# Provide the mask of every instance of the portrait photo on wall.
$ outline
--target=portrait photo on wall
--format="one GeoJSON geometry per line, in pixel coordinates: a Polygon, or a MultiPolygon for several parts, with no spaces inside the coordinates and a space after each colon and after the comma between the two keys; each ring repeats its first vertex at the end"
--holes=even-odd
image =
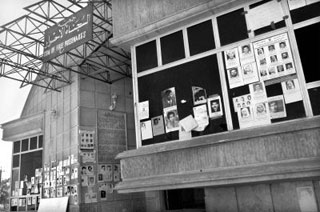
{"type": "Polygon", "coordinates": [[[241,67],[239,66],[240,67],[235,67],[228,69],[227,68],[227,73],[229,84],[230,89],[244,85],[243,84],[243,80],[241,71],[241,67]]]}
{"type": "Polygon", "coordinates": [[[223,115],[223,111],[221,101],[221,97],[219,95],[215,95],[208,98],[208,104],[209,118],[211,118],[212,119],[221,117],[223,115]]]}
{"type": "Polygon", "coordinates": [[[201,104],[206,103],[207,96],[206,94],[206,90],[203,88],[195,86],[192,86],[192,90],[193,98],[194,105],[198,105],[201,104]]]}
{"type": "Polygon", "coordinates": [[[150,139],[153,138],[152,131],[152,127],[151,120],[146,120],[148,121],[144,121],[140,123],[141,132],[141,136],[142,140],[150,139]]]}
{"type": "Polygon", "coordinates": [[[175,88],[173,87],[166,89],[161,92],[161,93],[163,108],[167,108],[170,107],[175,106],[177,105],[176,100],[176,95],[175,88]]]}
{"type": "Polygon", "coordinates": [[[159,135],[164,134],[164,127],[163,116],[161,115],[159,116],[158,116],[151,118],[152,128],[153,136],[155,136],[159,135]]]}
{"type": "Polygon", "coordinates": [[[295,102],[300,101],[302,100],[302,96],[298,80],[297,78],[291,78],[293,79],[288,79],[282,82],[281,83],[282,88],[285,102],[287,104],[295,102]]]}
{"type": "Polygon", "coordinates": [[[240,62],[242,65],[250,62],[254,62],[255,60],[253,50],[252,44],[250,43],[237,47],[239,48],[240,57],[239,55],[240,61],[240,62]]]}
{"type": "Polygon", "coordinates": [[[233,49],[226,50],[224,53],[225,59],[226,68],[228,69],[234,67],[241,65],[239,63],[239,59],[238,50],[237,48],[233,48],[233,49]]]}
{"type": "Polygon", "coordinates": [[[252,107],[244,107],[242,108],[238,108],[237,114],[239,123],[241,129],[244,128],[255,126],[255,123],[253,117],[252,107]]]}
{"type": "Polygon", "coordinates": [[[177,110],[176,108],[172,109],[171,108],[169,109],[164,109],[165,125],[167,134],[169,132],[180,130],[179,129],[179,119],[178,115],[177,110]]]}
{"type": "Polygon", "coordinates": [[[286,117],[286,110],[284,102],[284,98],[283,95],[279,95],[277,96],[269,97],[268,100],[268,105],[271,119],[274,119],[286,117]]]}

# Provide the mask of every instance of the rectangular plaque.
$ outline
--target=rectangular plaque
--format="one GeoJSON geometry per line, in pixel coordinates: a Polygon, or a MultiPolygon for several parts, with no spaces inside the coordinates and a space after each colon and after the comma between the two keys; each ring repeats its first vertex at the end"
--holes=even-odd
{"type": "Polygon", "coordinates": [[[97,122],[98,128],[98,163],[107,163],[111,161],[109,160],[114,160],[115,156],[119,153],[126,150],[127,143],[126,120],[126,114],[124,113],[117,112],[106,110],[98,110],[98,118],[97,116],[98,124],[97,122]]]}
{"type": "Polygon", "coordinates": [[[92,5],[88,5],[88,6],[84,8],[70,16],[66,18],[62,21],[46,30],[44,38],[44,49],[43,60],[48,61],[64,53],[69,51],[90,40],[92,40],[93,34],[93,24],[92,17],[93,9],[92,5]]]}

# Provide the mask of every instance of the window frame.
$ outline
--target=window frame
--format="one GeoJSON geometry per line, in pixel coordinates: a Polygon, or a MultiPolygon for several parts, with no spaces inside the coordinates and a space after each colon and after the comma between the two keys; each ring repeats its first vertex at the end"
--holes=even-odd
{"type": "MultiPolygon", "coordinates": [[[[160,72],[179,65],[211,55],[216,54],[217,56],[222,94],[223,101],[223,105],[225,113],[228,131],[232,131],[234,129],[231,117],[231,103],[229,100],[227,80],[223,59],[223,53],[225,50],[240,46],[249,42],[252,43],[256,41],[268,38],[283,33],[287,33],[296,70],[295,74],[298,79],[302,96],[302,99],[305,112],[305,118],[312,117],[313,115],[311,105],[311,101],[308,93],[308,89],[320,86],[320,82],[306,83],[301,62],[296,39],[295,40],[294,30],[298,27],[306,26],[320,22],[319,17],[314,18],[293,25],[291,19],[289,6],[287,1],[281,1],[281,6],[285,15],[289,17],[284,17],[285,27],[277,29],[261,34],[255,36],[253,31],[248,30],[248,38],[244,40],[221,46],[217,22],[217,17],[242,8],[246,11],[249,9],[249,5],[259,2],[260,1],[250,1],[250,2],[230,8],[222,12],[218,12],[210,17],[199,20],[154,37],[131,46],[132,65],[134,104],[134,112],[136,131],[136,140],[137,148],[142,147],[142,141],[140,131],[140,121],[138,115],[138,106],[139,102],[138,87],[138,79],[141,77],[158,72],[160,72]],[[190,56],[190,52],[187,34],[187,28],[209,20],[211,20],[213,27],[212,26],[214,36],[215,48],[207,51],[190,56]],[[161,58],[161,51],[160,38],[182,30],[183,34],[185,50],[185,58],[163,65],[161,58]],[[136,55],[135,48],[156,39],[157,48],[158,67],[153,68],[142,72],[137,73],[136,68],[136,55]]],[[[285,123],[288,121],[283,121],[279,123],[285,123]]],[[[235,129],[242,131],[241,127],[240,129],[235,129]]],[[[265,127],[263,125],[258,127],[265,127]]],[[[248,23],[247,17],[246,22],[248,23]]]]}

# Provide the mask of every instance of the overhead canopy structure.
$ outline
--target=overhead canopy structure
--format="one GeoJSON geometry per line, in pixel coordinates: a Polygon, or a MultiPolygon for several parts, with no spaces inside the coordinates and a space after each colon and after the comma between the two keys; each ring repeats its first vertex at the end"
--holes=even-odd
{"type": "Polygon", "coordinates": [[[0,77],[4,77],[19,81],[21,82],[21,87],[31,84],[43,87],[47,90],[52,90],[59,91],[61,87],[65,86],[71,83],[71,71],[109,84],[126,77],[131,77],[131,61],[130,54],[124,50],[115,46],[111,45],[109,41],[112,36],[111,0],[43,0],[24,8],[29,13],[0,27],[0,77]],[[90,4],[93,8],[93,35],[92,39],[69,51],[49,60],[44,60],[44,36],[47,29],[59,23],[68,17],[90,4]]]}

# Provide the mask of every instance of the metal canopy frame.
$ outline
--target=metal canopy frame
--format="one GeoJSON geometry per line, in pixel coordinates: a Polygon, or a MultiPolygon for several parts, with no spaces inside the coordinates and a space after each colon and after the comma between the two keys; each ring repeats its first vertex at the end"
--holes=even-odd
{"type": "Polygon", "coordinates": [[[71,71],[90,78],[111,84],[114,82],[127,77],[131,77],[131,61],[130,54],[124,50],[113,45],[109,42],[112,35],[111,0],[58,0],[43,0],[24,8],[29,13],[0,27],[0,77],[4,77],[15,80],[20,81],[22,87],[30,84],[42,87],[48,90],[60,91],[61,88],[71,83],[71,71]],[[80,46],[49,61],[45,62],[42,58],[44,47],[44,31],[88,5],[93,4],[93,39],[80,46]]]}

